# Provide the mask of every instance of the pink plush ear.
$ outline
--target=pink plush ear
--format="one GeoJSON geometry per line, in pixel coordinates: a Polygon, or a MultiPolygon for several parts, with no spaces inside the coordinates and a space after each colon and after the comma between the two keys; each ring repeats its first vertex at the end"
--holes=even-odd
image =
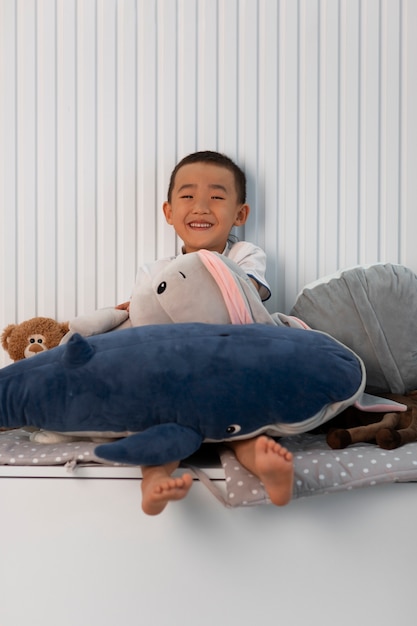
{"type": "Polygon", "coordinates": [[[229,270],[218,256],[206,250],[202,249],[198,253],[207,270],[208,270],[216,282],[222,294],[232,324],[249,324],[254,322],[249,312],[241,292],[238,287],[234,278],[229,270]]]}
{"type": "Polygon", "coordinates": [[[354,404],[355,407],[360,410],[366,412],[397,412],[406,411],[409,409],[405,404],[397,402],[393,400],[381,397],[366,393],[363,393],[354,404]]]}

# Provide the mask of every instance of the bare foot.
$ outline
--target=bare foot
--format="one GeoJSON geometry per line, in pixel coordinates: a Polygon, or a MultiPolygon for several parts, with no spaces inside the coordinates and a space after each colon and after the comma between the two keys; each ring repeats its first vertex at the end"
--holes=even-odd
{"type": "Polygon", "coordinates": [[[293,464],[293,454],[275,440],[263,435],[253,439],[235,441],[232,446],[238,459],[244,466],[261,480],[270,499],[273,504],[280,506],[286,505],[291,499],[292,495],[294,471],[293,464]]]}
{"type": "Polygon", "coordinates": [[[255,461],[257,469],[257,475],[263,483],[266,490],[273,504],[282,506],[288,503],[291,499],[292,495],[294,470],[293,465],[293,454],[274,440],[264,436],[259,436],[255,442],[255,461]]]}
{"type": "Polygon", "coordinates": [[[179,500],[185,498],[193,482],[193,477],[189,474],[184,474],[178,477],[167,476],[160,473],[155,473],[155,475],[150,475],[142,480],[142,508],[145,513],[149,515],[157,515],[162,512],[169,502],[179,500]]]}

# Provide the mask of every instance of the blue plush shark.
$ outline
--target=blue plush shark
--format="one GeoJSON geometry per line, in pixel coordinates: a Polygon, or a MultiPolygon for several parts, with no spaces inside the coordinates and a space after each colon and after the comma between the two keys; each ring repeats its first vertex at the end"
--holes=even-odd
{"type": "Polygon", "coordinates": [[[68,343],[30,359],[22,360],[0,370],[0,426],[9,427],[33,426],[54,431],[86,433],[109,431],[120,434],[120,439],[97,447],[96,455],[107,460],[138,465],[155,465],[183,459],[197,451],[203,441],[217,442],[250,437],[263,432],[277,435],[308,430],[329,419],[357,400],[366,385],[362,361],[352,351],[322,332],[260,324],[234,325],[185,323],[146,326],[93,336],[86,339],[75,333],[68,343]]]}

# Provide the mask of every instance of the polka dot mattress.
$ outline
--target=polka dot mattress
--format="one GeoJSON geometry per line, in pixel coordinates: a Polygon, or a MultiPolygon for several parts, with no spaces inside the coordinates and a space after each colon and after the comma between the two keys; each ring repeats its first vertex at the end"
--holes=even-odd
{"type": "Polygon", "coordinates": [[[93,463],[111,465],[116,465],[108,462],[103,463],[99,458],[95,456],[94,451],[97,444],[90,441],[81,441],[49,444],[30,442],[30,432],[23,429],[17,429],[0,432],[0,465],[29,466],[42,466],[65,465],[70,469],[74,468],[77,465],[88,463],[93,463]]]}
{"type": "MultiPolygon", "coordinates": [[[[374,445],[365,443],[357,444],[342,450],[333,450],[327,445],[324,435],[304,434],[281,438],[279,442],[293,452],[294,457],[295,477],[293,493],[293,499],[303,497],[373,486],[385,483],[406,482],[417,482],[417,442],[408,444],[394,450],[384,450],[374,445]]],[[[220,455],[226,477],[228,506],[250,506],[270,502],[261,482],[241,466],[230,449],[223,448],[220,455]]]]}
{"type": "MultiPolygon", "coordinates": [[[[295,464],[295,477],[293,499],[298,498],[388,483],[403,482],[417,482],[417,443],[411,443],[391,451],[384,450],[372,444],[358,444],[342,450],[331,450],[326,443],[324,435],[313,435],[308,433],[280,439],[282,444],[293,452],[295,464]]],[[[89,441],[68,442],[56,444],[33,443],[29,440],[30,432],[19,429],[0,433],[0,465],[44,466],[64,465],[70,470],[75,470],[78,465],[92,464],[115,465],[95,457],[94,450],[97,444],[89,441]]],[[[251,474],[239,463],[231,450],[220,445],[218,449],[221,464],[225,475],[225,490],[220,491],[193,459],[191,467],[202,481],[226,507],[252,506],[271,503],[259,479],[251,474]]]]}

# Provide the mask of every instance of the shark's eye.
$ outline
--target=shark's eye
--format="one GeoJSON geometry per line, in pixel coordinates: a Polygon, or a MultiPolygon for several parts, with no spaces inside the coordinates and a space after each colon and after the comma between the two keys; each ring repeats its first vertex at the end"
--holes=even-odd
{"type": "Polygon", "coordinates": [[[167,285],[165,281],[164,281],[160,283],[157,288],[157,292],[158,294],[162,294],[166,289],[167,285]]]}
{"type": "Polygon", "coordinates": [[[241,429],[241,427],[237,424],[232,424],[226,428],[226,433],[229,434],[234,434],[238,433],[241,429]]]}
{"type": "Polygon", "coordinates": [[[179,271],[180,275],[183,275],[181,276],[185,279],[186,278],[185,274],[181,271],[179,271]]]}

